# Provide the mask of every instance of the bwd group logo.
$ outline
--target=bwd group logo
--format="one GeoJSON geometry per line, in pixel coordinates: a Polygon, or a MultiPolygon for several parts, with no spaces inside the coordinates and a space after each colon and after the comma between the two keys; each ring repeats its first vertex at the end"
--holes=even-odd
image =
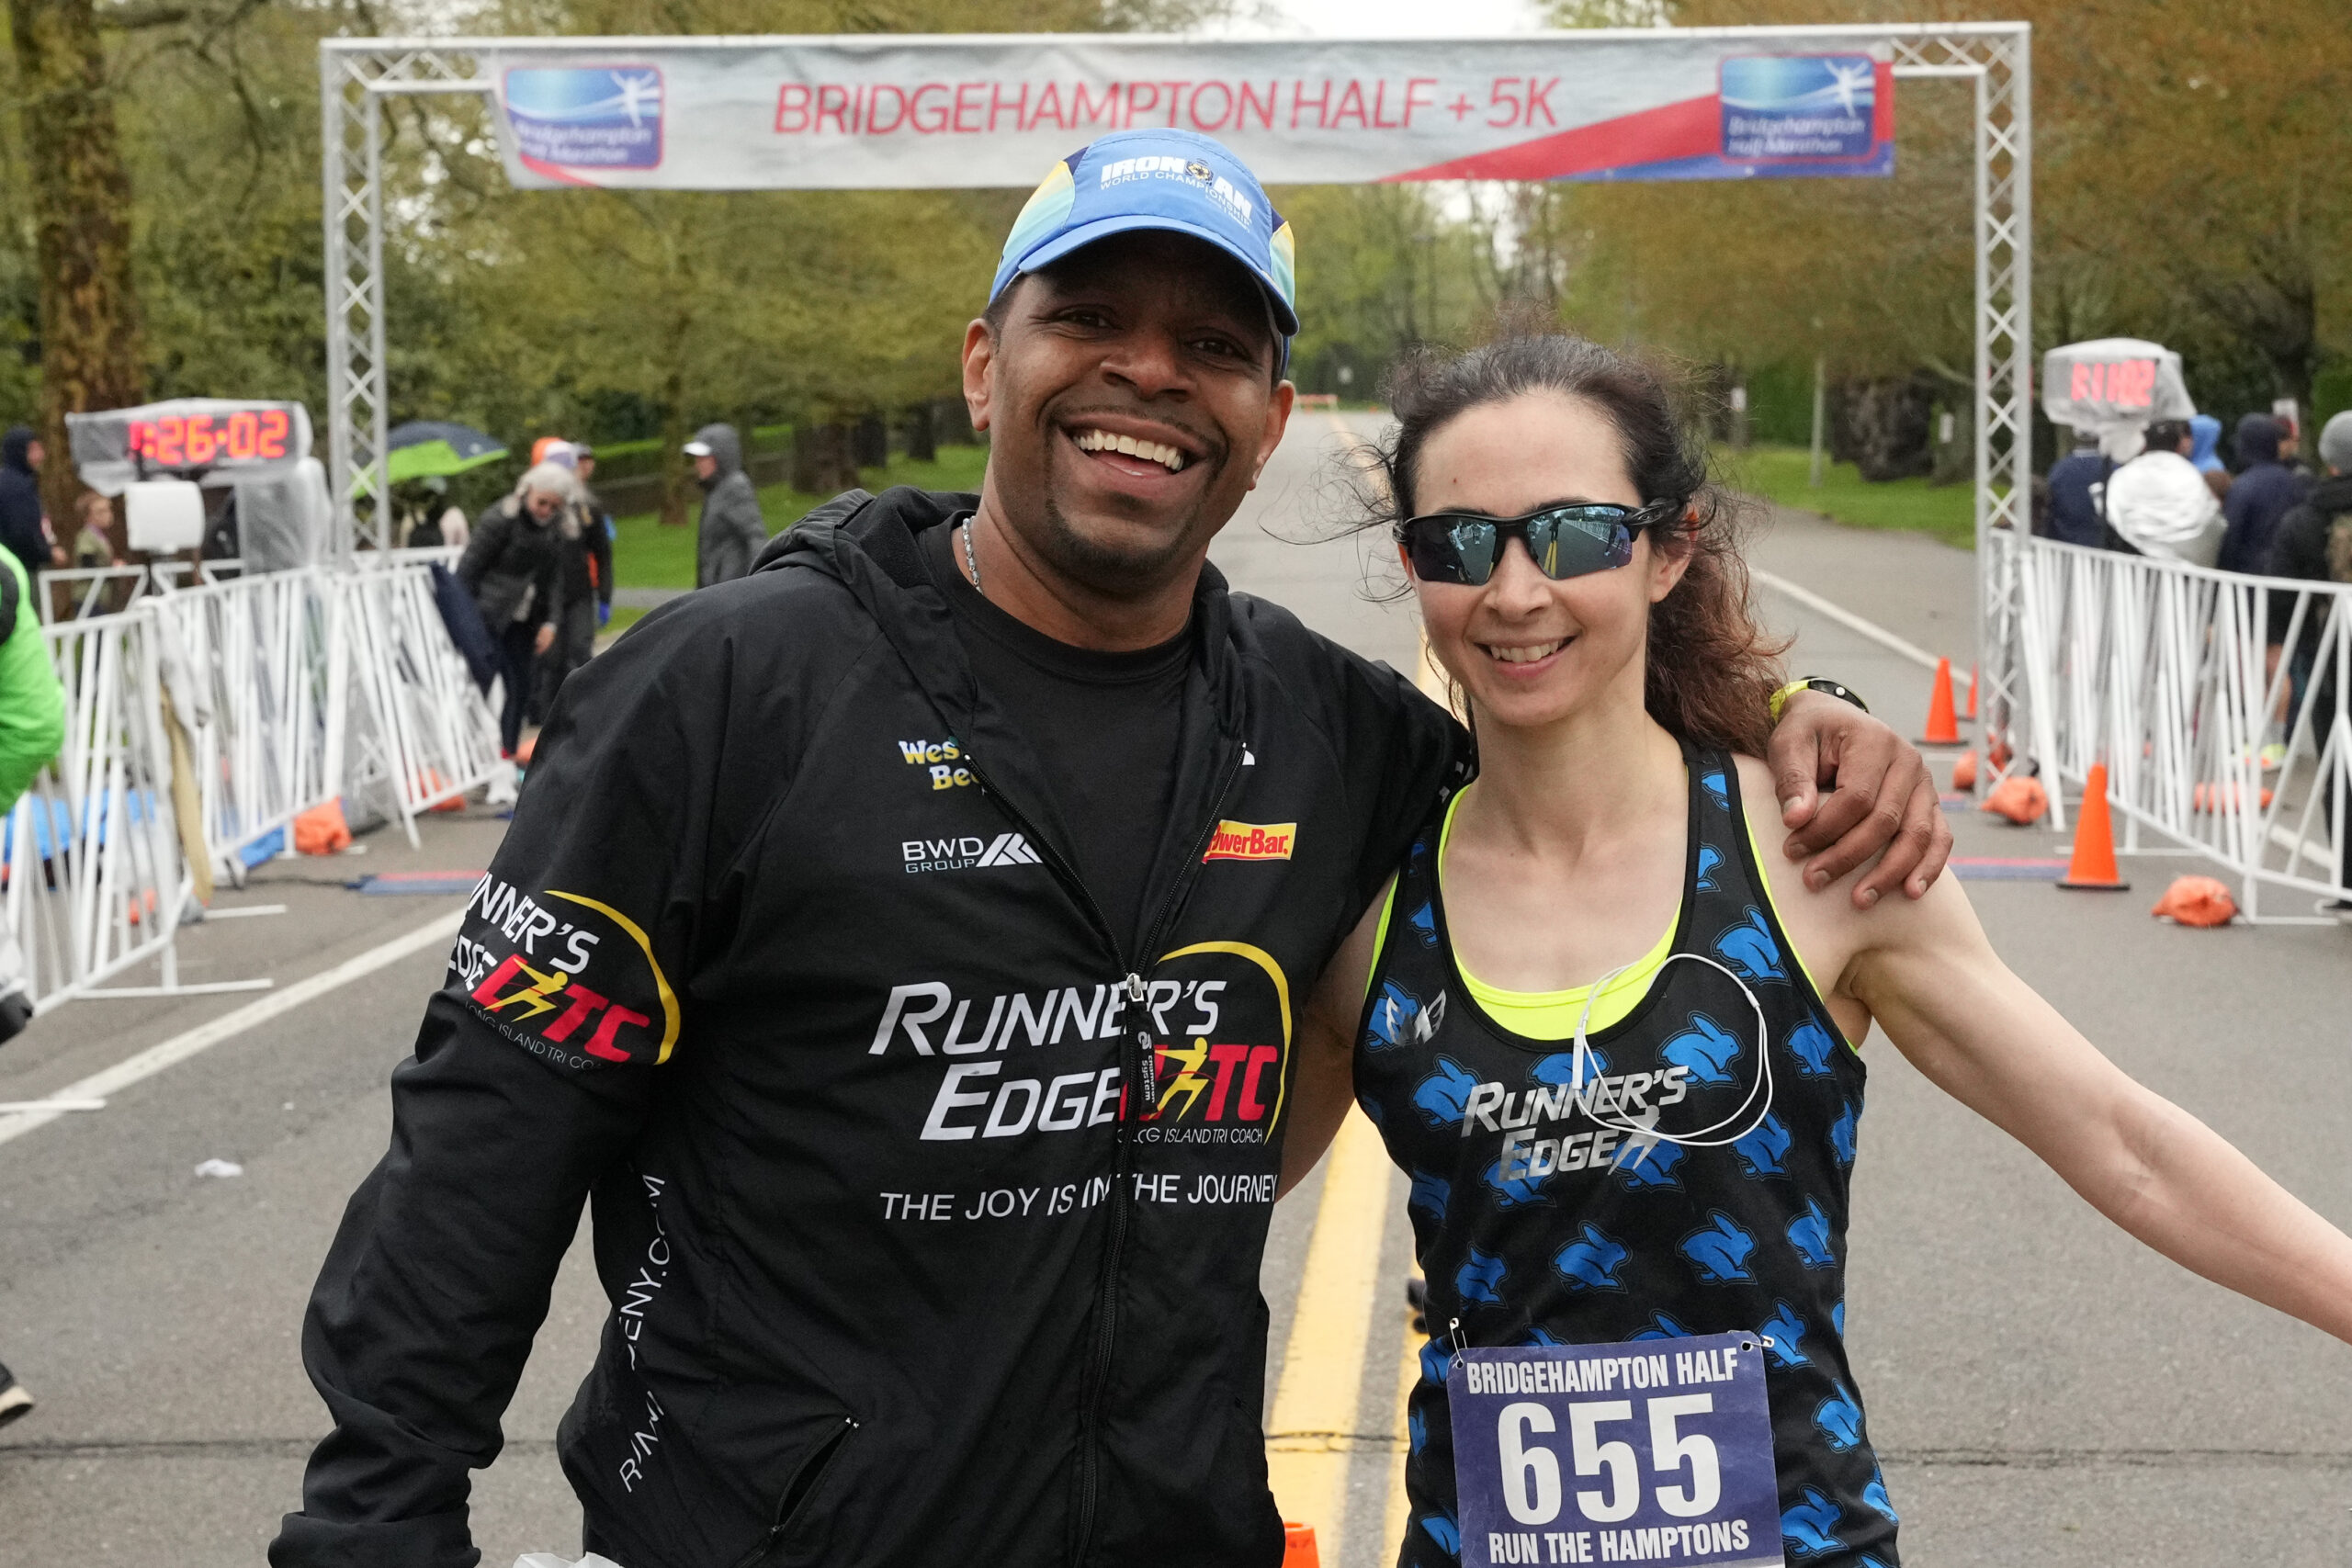
{"type": "Polygon", "coordinates": [[[504,107],[522,164],[538,173],[580,184],[580,177],[602,172],[656,169],[662,164],[662,75],[651,65],[511,69],[504,75],[504,107]]]}
{"type": "Polygon", "coordinates": [[[1865,159],[1874,153],[1876,139],[1877,63],[1866,54],[1736,57],[1724,61],[1721,70],[1722,157],[1734,161],[1760,162],[1865,159]]]}

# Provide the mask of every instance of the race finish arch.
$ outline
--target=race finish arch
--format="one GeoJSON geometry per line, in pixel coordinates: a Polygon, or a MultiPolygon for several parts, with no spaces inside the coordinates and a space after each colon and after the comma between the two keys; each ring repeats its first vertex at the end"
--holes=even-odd
{"type": "Polygon", "coordinates": [[[597,186],[683,190],[1030,187],[1057,159],[1112,130],[1175,126],[1218,136],[1269,185],[1445,180],[1668,180],[1887,175],[1893,170],[1895,81],[1962,78],[1974,87],[1976,484],[1980,649],[1995,731],[2007,726],[2018,598],[2010,542],[2027,532],[2030,447],[2030,27],[2018,22],[1684,29],[1577,30],[1478,39],[1230,40],[1124,34],[325,39],[321,45],[330,477],[344,547],[390,545],[382,187],[383,101],[393,95],[474,94],[487,99],[509,180],[518,187],[597,186]]]}

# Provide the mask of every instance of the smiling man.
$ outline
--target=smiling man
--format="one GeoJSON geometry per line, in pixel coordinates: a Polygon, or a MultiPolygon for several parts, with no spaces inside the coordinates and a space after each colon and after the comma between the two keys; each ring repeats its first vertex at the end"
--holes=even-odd
{"type": "MultiPolygon", "coordinates": [[[[1402,678],[1311,635],[1281,608],[1227,590],[1205,553],[1280,441],[1293,397],[1282,372],[1295,318],[1290,235],[1247,170],[1203,137],[1122,132],[1058,164],[1023,212],[964,356],[966,397],[992,445],[980,495],[851,492],[773,543],[760,570],[662,609],[563,686],[506,841],[481,888],[394,1094],[393,1147],[353,1200],[311,1303],[303,1353],[335,1420],[270,1556],[275,1564],[463,1568],[469,1469],[484,1466],[585,1199],[612,1314],[559,1443],[593,1549],[628,1568],[748,1568],[756,1564],[1276,1564],[1284,1551],[1260,1433],[1266,1320],[1257,1278],[1271,1202],[1318,1154],[1345,1093],[1301,1096],[1300,1073],[1343,1068],[1357,1003],[1316,986],[1440,788],[1466,770],[1466,739],[1402,678]]],[[[1878,851],[1911,815],[1875,886],[1925,886],[1945,846],[1917,759],[1864,715],[1820,696],[1795,701],[1776,757],[1831,873],[1878,851]],[[1815,811],[1817,770],[1841,785],[1815,811]]]]}

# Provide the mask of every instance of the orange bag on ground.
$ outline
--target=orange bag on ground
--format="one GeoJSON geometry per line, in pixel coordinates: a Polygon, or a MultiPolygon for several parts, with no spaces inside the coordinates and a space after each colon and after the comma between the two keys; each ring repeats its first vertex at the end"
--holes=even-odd
{"type": "Polygon", "coordinates": [[[1974,749],[1962,751],[1955,760],[1951,767],[1951,787],[1956,793],[1973,790],[1976,782],[1978,771],[1978,757],[1974,749]]]}
{"type": "Polygon", "coordinates": [[[2029,825],[2040,819],[2048,810],[2048,795],[2045,788],[2038,778],[2013,774],[1996,785],[1982,803],[1978,809],[2002,816],[2016,825],[2029,825]]]}
{"type": "Polygon", "coordinates": [[[335,853],[349,846],[353,841],[339,798],[300,813],[294,818],[293,832],[294,846],[299,853],[316,855],[335,853]]]}
{"type": "Polygon", "coordinates": [[[2238,912],[2228,888],[2217,879],[2201,875],[2186,875],[2177,878],[2152,909],[2152,915],[2170,918],[2181,926],[2214,927],[2228,924],[2238,912]]]}

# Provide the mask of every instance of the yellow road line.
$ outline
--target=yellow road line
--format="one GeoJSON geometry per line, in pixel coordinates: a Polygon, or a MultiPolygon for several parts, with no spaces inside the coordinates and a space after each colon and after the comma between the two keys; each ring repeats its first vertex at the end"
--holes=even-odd
{"type": "Polygon", "coordinates": [[[1267,1437],[1270,1482],[1284,1518],[1315,1527],[1321,1561],[1338,1568],[1347,1516],[1349,1464],[1359,1445],[1360,1396],[1378,1287],[1382,1234],[1391,1198],[1391,1168],[1377,1133],[1358,1110],[1351,1109],[1333,1143],[1267,1437]]]}
{"type": "Polygon", "coordinates": [[[1384,1562],[1393,1562],[1409,1523],[1409,1503],[1406,1490],[1405,1470],[1409,1450],[1407,1404],[1420,1377],[1419,1353],[1426,1338],[1413,1330],[1410,1306],[1403,1311],[1402,1348],[1397,1371],[1397,1389],[1393,1437],[1394,1448],[1388,1471],[1384,1562]]]}

